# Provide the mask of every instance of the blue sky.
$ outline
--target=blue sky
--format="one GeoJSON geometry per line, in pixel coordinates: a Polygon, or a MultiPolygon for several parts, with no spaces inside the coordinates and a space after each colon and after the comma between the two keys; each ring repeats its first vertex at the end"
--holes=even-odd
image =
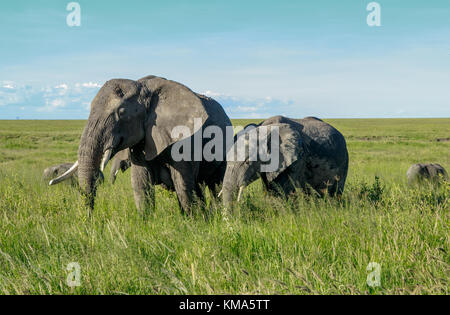
{"type": "Polygon", "coordinates": [[[81,7],[81,27],[69,27],[66,23],[66,5],[71,1],[15,1],[0,3],[0,119],[87,119],[91,101],[103,83],[112,78],[138,79],[151,73],[184,83],[196,92],[207,94],[218,100],[232,118],[263,118],[278,114],[296,117],[312,115],[326,118],[383,117],[450,117],[450,0],[415,1],[397,0],[376,1],[381,5],[381,27],[369,27],[366,22],[368,1],[357,0],[325,1],[256,1],[250,0],[122,1],[78,0],[81,7]]]}

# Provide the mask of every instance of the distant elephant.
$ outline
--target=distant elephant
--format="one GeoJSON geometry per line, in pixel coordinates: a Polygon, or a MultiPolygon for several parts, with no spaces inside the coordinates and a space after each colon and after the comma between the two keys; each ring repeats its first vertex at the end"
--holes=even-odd
{"type": "MultiPolygon", "coordinates": [[[[43,180],[48,181],[57,178],[57,177],[62,175],[68,171],[73,165],[72,163],[63,163],[46,168],[43,173],[43,180]]],[[[78,176],[77,172],[73,172],[72,176],[64,178],[64,180],[69,180],[72,186],[73,185],[78,185],[78,176]]],[[[99,176],[98,183],[102,183],[104,181],[104,177],[102,172],[99,172],[99,176]]]]}
{"type": "Polygon", "coordinates": [[[438,183],[441,179],[448,179],[448,175],[445,169],[439,164],[414,164],[408,169],[407,174],[408,183],[411,185],[427,181],[434,183],[438,183]]]}
{"type": "Polygon", "coordinates": [[[131,163],[130,154],[128,149],[120,151],[116,154],[112,160],[111,164],[110,177],[111,184],[115,184],[116,177],[119,171],[125,172],[127,169],[131,167],[131,163]]]}
{"type": "MultiPolygon", "coordinates": [[[[89,209],[93,210],[96,191],[94,183],[95,174],[104,168],[110,159],[120,151],[129,148],[131,163],[131,179],[137,208],[146,213],[148,209],[153,209],[155,204],[154,185],[161,184],[175,189],[181,209],[188,212],[195,196],[202,196],[200,185],[204,184],[212,189],[222,180],[221,173],[224,158],[208,161],[202,156],[196,156],[194,150],[187,153],[191,155],[190,160],[177,161],[172,157],[171,150],[174,145],[182,141],[195,141],[205,128],[216,125],[225,135],[227,126],[231,126],[231,122],[221,106],[211,98],[197,94],[182,84],[154,76],[148,76],[137,81],[122,79],[114,79],[105,83],[92,102],[90,114],[79,145],[78,160],[71,171],[78,169],[79,184],[89,209]],[[186,126],[189,132],[181,137],[172,134],[176,126],[186,126]]],[[[200,145],[202,150],[207,141],[201,136],[200,145]]],[[[226,152],[225,143],[222,152],[226,152]]]]}
{"type": "MultiPolygon", "coordinates": [[[[279,166],[276,171],[268,172],[261,172],[262,160],[249,161],[249,150],[246,150],[245,161],[228,161],[224,179],[222,192],[224,205],[228,206],[233,200],[233,196],[238,190],[238,200],[242,194],[245,187],[261,176],[265,188],[270,191],[288,194],[296,188],[301,188],[305,189],[309,186],[322,195],[326,192],[331,195],[342,194],[343,192],[348,170],[348,153],[345,140],[342,134],[333,127],[319,119],[312,117],[297,120],[279,116],[268,119],[258,125],[257,130],[264,126],[279,126],[279,166]]],[[[268,138],[268,142],[274,141],[268,138]]],[[[248,134],[244,133],[237,137],[248,134]]],[[[236,141],[235,146],[240,142],[236,141]]],[[[249,147],[253,146],[248,142],[249,147]]]]}

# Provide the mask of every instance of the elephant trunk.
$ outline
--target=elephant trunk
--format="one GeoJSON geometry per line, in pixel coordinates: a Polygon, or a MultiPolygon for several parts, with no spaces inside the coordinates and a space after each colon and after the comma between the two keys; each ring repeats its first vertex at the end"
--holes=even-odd
{"type": "Polygon", "coordinates": [[[224,182],[222,190],[223,205],[226,207],[228,207],[232,204],[233,192],[233,185],[229,184],[231,183],[226,183],[224,182]]]}
{"type": "Polygon", "coordinates": [[[223,200],[223,204],[226,208],[232,205],[232,204],[235,193],[238,191],[238,201],[239,201],[246,186],[242,177],[243,176],[236,176],[235,172],[229,170],[226,174],[223,183],[223,187],[221,192],[223,200]]]}
{"type": "Polygon", "coordinates": [[[85,199],[86,206],[91,210],[93,210],[94,206],[96,191],[96,181],[99,174],[100,168],[104,154],[105,142],[106,144],[105,137],[106,132],[100,128],[96,128],[97,124],[93,123],[89,120],[84,130],[80,143],[78,154],[78,177],[80,189],[82,194],[85,199]]]}

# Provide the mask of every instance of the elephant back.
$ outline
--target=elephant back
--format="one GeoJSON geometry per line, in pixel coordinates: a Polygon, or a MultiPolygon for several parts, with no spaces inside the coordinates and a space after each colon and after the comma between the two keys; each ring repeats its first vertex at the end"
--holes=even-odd
{"type": "Polygon", "coordinates": [[[307,173],[308,183],[315,189],[321,193],[327,190],[329,194],[342,193],[345,183],[348,171],[349,157],[346,142],[344,136],[335,128],[329,124],[315,117],[310,117],[303,119],[298,119],[297,122],[303,126],[302,130],[303,138],[309,157],[307,160],[307,173]]]}
{"type": "Polygon", "coordinates": [[[440,164],[435,163],[425,164],[419,163],[413,165],[408,169],[407,174],[408,183],[411,184],[420,182],[426,180],[436,181],[440,179],[448,179],[448,175],[446,171],[440,164]]]}
{"type": "Polygon", "coordinates": [[[302,132],[304,135],[304,140],[313,154],[333,160],[338,165],[342,165],[348,157],[345,138],[337,129],[327,123],[317,119],[312,119],[307,119],[297,120],[303,127],[302,132]]]}
{"type": "Polygon", "coordinates": [[[199,97],[187,87],[177,82],[157,77],[152,76],[137,80],[149,91],[150,97],[149,106],[147,110],[146,125],[145,154],[148,161],[153,160],[172,144],[182,139],[175,138],[171,135],[174,128],[180,126],[186,126],[190,131],[189,137],[193,135],[206,121],[208,119],[208,115],[199,97]]]}

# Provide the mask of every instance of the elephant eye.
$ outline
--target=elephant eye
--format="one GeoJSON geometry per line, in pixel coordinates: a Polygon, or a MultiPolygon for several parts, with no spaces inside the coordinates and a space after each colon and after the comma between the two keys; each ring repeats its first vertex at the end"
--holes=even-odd
{"type": "Polygon", "coordinates": [[[116,87],[114,90],[117,96],[121,98],[124,96],[124,93],[120,87],[116,87]]]}
{"type": "Polygon", "coordinates": [[[125,115],[126,111],[126,109],[124,108],[120,108],[118,112],[119,117],[123,117],[125,115]]]}

